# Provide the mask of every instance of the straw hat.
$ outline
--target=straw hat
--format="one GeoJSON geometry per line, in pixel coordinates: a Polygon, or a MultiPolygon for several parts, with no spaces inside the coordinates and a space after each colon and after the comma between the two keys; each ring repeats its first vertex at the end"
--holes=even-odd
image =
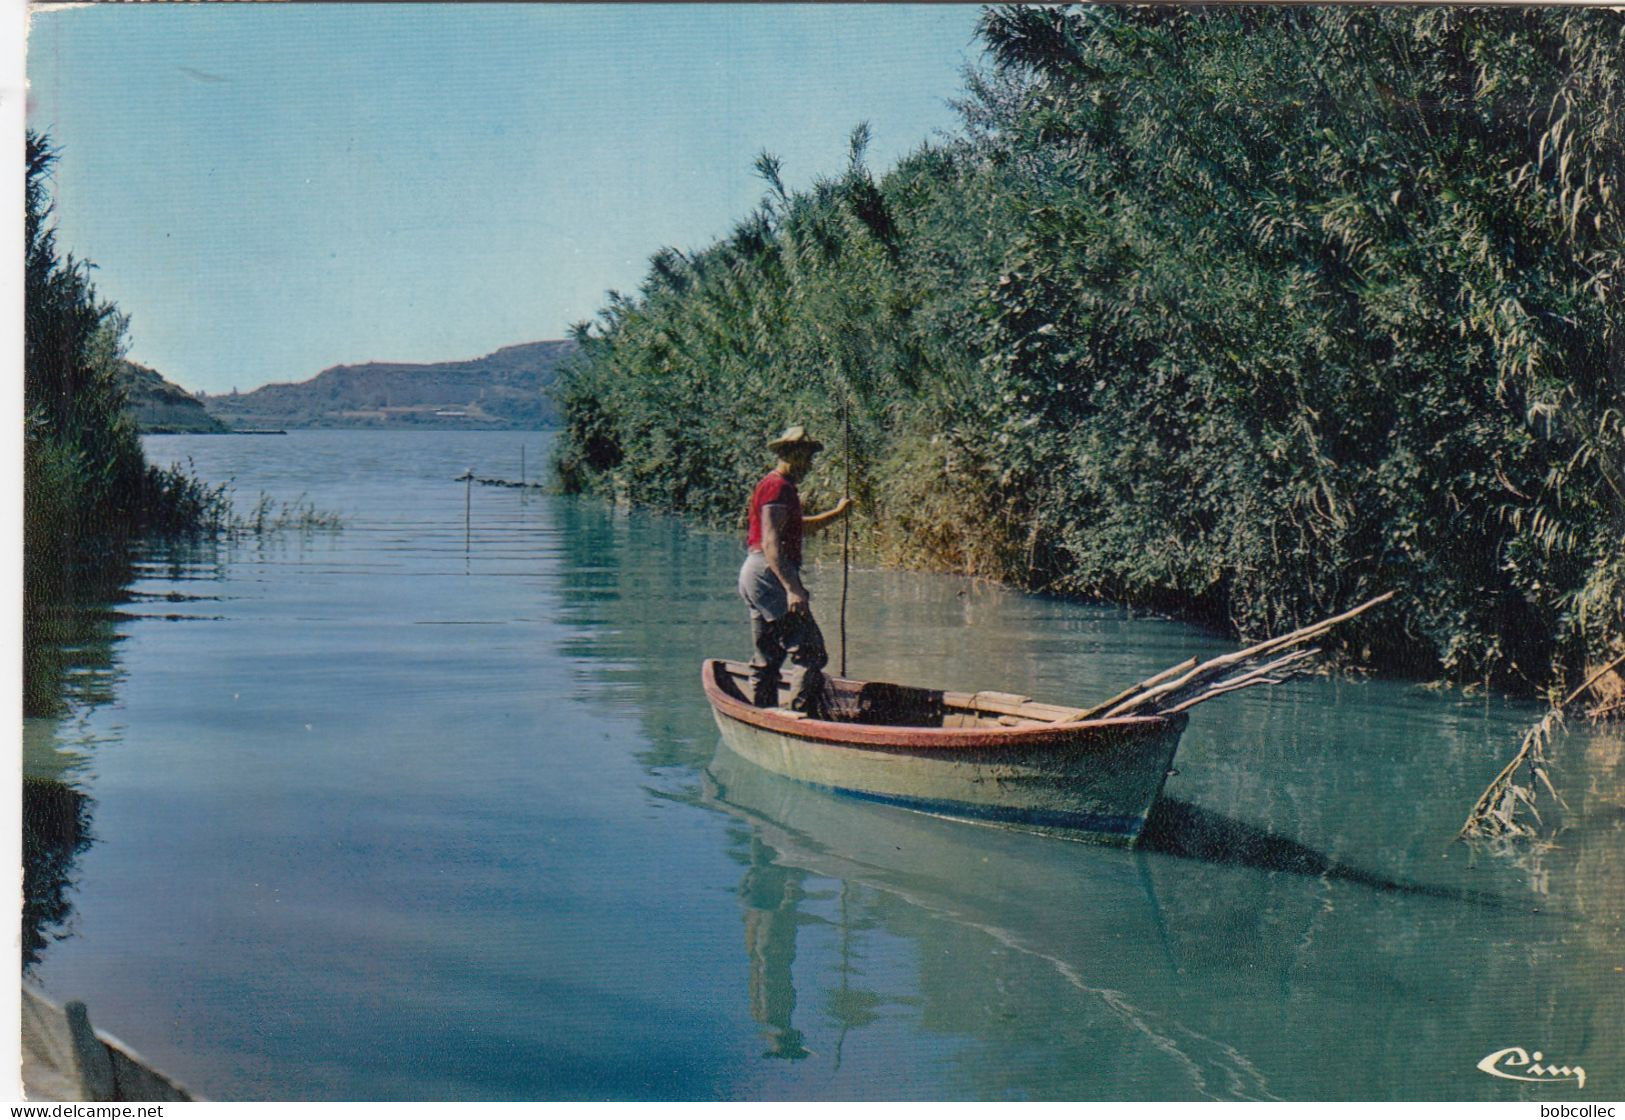
{"type": "Polygon", "coordinates": [[[769,450],[779,453],[794,449],[803,448],[813,452],[822,451],[824,444],[808,436],[804,425],[793,425],[785,430],[778,438],[768,442],[767,446],[769,450]]]}

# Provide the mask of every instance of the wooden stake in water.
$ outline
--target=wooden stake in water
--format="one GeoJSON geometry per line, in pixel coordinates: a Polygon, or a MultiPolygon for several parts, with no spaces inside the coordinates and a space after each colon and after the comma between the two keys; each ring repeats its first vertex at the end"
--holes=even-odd
{"type": "Polygon", "coordinates": [[[465,499],[465,552],[471,548],[471,498],[474,473],[470,465],[465,476],[467,480],[465,499]]]}
{"type": "Polygon", "coordinates": [[[521,463],[520,482],[522,486],[525,484],[526,478],[525,453],[526,449],[524,443],[521,447],[521,463]]]}

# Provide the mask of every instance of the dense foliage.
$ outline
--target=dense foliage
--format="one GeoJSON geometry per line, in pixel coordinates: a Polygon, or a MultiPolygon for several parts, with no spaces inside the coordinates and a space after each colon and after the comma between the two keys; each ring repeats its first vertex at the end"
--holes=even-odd
{"type": "Polygon", "coordinates": [[[58,253],[47,185],[55,153],[43,137],[29,132],[26,155],[24,388],[24,705],[30,712],[48,708],[53,691],[47,682],[65,605],[86,588],[106,586],[106,569],[123,564],[123,544],[136,532],[197,532],[218,525],[228,509],[223,493],[176,469],[161,470],[145,463],[135,422],[126,411],[119,375],[127,320],[113,305],[99,300],[89,277],[89,265],[58,253]]]}
{"type": "MultiPolygon", "coordinates": [[[[758,164],[771,193],[726,239],[694,252],[661,251],[638,294],[612,294],[560,388],[567,429],[558,464],[564,485],[731,524],[762,463],[762,436],[796,420],[829,433],[851,407],[857,491],[873,521],[870,539],[890,560],[975,571],[1031,587],[1159,606],[1254,633],[1287,628],[1396,587],[1405,606],[1357,635],[1356,653],[1409,671],[1527,686],[1548,684],[1625,641],[1625,15],[1604,9],[1321,8],[998,8],[982,17],[989,66],[969,76],[962,138],[923,149],[877,180],[864,166],[861,128],[843,174],[788,193],[770,156],[758,164]]],[[[810,496],[819,505],[841,484],[827,463],[810,496]]]]}

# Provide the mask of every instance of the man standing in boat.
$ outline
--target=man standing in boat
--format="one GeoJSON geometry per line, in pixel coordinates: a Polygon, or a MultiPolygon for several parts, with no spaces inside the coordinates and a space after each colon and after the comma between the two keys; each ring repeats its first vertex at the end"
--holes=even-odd
{"type": "Polygon", "coordinates": [[[814,456],[824,445],[807,435],[804,426],[794,425],[766,446],[779,457],[776,466],[756,486],[750,502],[747,556],[739,574],[738,588],[749,607],[754,651],[751,676],[754,704],[758,707],[777,707],[781,668],[787,656],[794,667],[786,707],[812,715],[822,714],[823,669],[828,659],[823,637],[810,609],[810,595],[801,579],[803,535],[820,531],[845,514],[852,503],[848,497],[826,513],[805,517],[796,486],[809,471],[814,456]]]}

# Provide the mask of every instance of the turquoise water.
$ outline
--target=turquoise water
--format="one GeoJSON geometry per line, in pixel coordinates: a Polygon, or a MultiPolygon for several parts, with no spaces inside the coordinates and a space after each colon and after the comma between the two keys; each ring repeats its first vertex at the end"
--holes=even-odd
{"type": "MultiPolygon", "coordinates": [[[[1516,861],[1470,858],[1450,837],[1537,712],[1524,704],[1382,680],[1316,679],[1238,694],[1194,711],[1149,851],[1126,852],[940,820],[802,789],[717,753],[718,735],[698,684],[700,658],[749,652],[744,611],[733,590],[739,544],[665,517],[455,480],[457,475],[535,476],[549,437],[522,433],[304,432],[281,437],[149,437],[149,455],[233,484],[246,505],[261,492],[343,514],[343,529],[148,553],[75,679],[71,713],[25,727],[26,773],[65,782],[82,826],[61,848],[35,978],[56,999],[84,998],[96,1023],[210,1098],[1467,1099],[1549,1101],[1625,1094],[1625,737],[1579,728],[1556,746],[1565,828],[1555,849],[1516,861]],[[1499,1080],[1475,1068],[1486,1055],[1515,1045],[1587,1071],[1587,1087],[1499,1080]]],[[[1086,702],[1223,641],[1183,625],[946,577],[858,570],[852,575],[850,671],[859,676],[1086,702]]],[[[823,551],[809,582],[833,642],[840,563],[823,551]]]]}

